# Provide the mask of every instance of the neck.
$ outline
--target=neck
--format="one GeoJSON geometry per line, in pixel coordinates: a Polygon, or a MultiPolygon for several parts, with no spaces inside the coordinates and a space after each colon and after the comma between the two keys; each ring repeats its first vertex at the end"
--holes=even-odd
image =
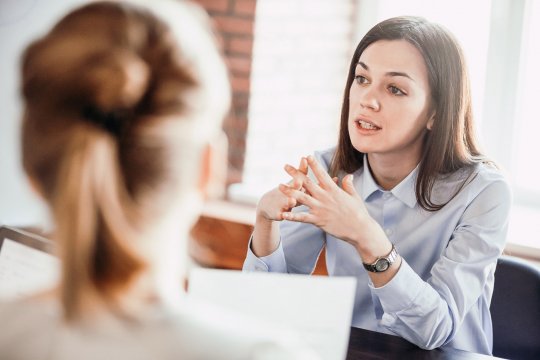
{"type": "Polygon", "coordinates": [[[421,156],[406,156],[382,154],[369,153],[367,156],[371,172],[377,184],[385,190],[391,190],[410,174],[418,164],[421,156]]]}
{"type": "MultiPolygon", "coordinates": [[[[148,263],[147,271],[141,277],[141,289],[145,289],[154,301],[177,307],[185,296],[185,282],[188,264],[187,245],[190,230],[194,224],[200,211],[201,202],[196,199],[188,199],[183,205],[170,212],[143,237],[141,246],[148,263]]],[[[145,291],[140,293],[144,295],[145,291]]]]}

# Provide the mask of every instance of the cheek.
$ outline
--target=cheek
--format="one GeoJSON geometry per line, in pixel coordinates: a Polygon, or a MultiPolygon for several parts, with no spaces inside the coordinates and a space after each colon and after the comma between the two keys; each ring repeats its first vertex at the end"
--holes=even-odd
{"type": "Polygon", "coordinates": [[[355,86],[354,81],[353,83],[349,89],[349,100],[350,104],[354,104],[358,101],[357,100],[359,93],[359,87],[357,86],[355,86]]]}
{"type": "Polygon", "coordinates": [[[428,117],[428,104],[422,99],[417,100],[406,104],[402,107],[395,110],[396,115],[401,114],[402,122],[403,126],[410,129],[418,129],[427,127],[428,117]]]}
{"type": "Polygon", "coordinates": [[[354,88],[356,87],[354,85],[350,87],[349,98],[349,112],[348,116],[349,120],[356,114],[359,102],[358,101],[358,90],[354,88]]]}

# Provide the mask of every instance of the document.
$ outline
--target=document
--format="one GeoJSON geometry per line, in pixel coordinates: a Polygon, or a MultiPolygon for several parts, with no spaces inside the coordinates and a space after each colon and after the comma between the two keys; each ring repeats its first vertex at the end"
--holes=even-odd
{"type": "Polygon", "coordinates": [[[292,331],[302,340],[309,345],[325,360],[342,360],[346,358],[356,287],[356,279],[352,277],[333,277],[251,272],[247,273],[229,270],[193,269],[190,274],[188,296],[194,301],[203,301],[266,323],[292,331]]]}
{"type": "Polygon", "coordinates": [[[52,255],[25,245],[7,238],[5,238],[2,245],[0,253],[0,299],[4,300],[20,298],[27,295],[52,287],[56,284],[59,278],[59,260],[52,255]]]}

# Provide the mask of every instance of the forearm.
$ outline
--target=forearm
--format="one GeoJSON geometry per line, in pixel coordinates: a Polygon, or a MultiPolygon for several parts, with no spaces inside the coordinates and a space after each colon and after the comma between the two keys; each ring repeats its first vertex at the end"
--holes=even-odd
{"type": "Polygon", "coordinates": [[[256,221],[253,233],[252,243],[251,244],[253,253],[258,257],[262,257],[272,254],[278,247],[280,242],[279,225],[277,221],[268,220],[262,216],[257,215],[256,221]]]}
{"type": "MultiPolygon", "coordinates": [[[[353,230],[352,240],[363,263],[370,264],[374,263],[378,257],[384,256],[390,253],[392,249],[392,244],[378,223],[377,223],[372,219],[368,219],[363,226],[357,226],[357,230],[353,230]]],[[[398,257],[394,262],[386,271],[377,273],[373,272],[367,272],[375,288],[383,286],[391,280],[399,270],[402,260],[398,253],[398,257]]]]}
{"type": "Polygon", "coordinates": [[[458,314],[467,313],[462,309],[456,309],[451,293],[435,289],[433,285],[421,279],[412,269],[406,261],[402,261],[400,269],[388,283],[381,287],[372,286],[372,292],[380,299],[384,312],[381,321],[382,326],[422,348],[429,349],[440,347],[449,341],[454,333],[458,314]]]}

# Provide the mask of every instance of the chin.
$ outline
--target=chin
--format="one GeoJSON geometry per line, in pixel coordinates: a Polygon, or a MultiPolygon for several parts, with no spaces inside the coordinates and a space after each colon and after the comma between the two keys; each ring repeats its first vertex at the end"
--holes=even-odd
{"type": "Polygon", "coordinates": [[[362,153],[368,153],[373,151],[373,147],[360,141],[354,141],[356,142],[351,142],[354,149],[362,153]]]}

